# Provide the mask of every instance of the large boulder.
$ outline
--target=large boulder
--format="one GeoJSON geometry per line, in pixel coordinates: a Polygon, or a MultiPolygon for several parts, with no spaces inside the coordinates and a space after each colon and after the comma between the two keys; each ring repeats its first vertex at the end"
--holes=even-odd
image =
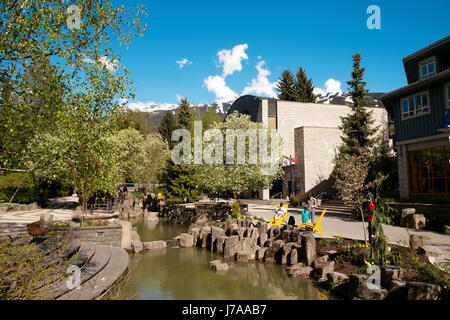
{"type": "Polygon", "coordinates": [[[143,246],[145,250],[155,250],[167,248],[167,244],[166,241],[162,240],[157,240],[159,241],[143,242],[143,246]]]}
{"type": "Polygon", "coordinates": [[[215,241],[215,243],[213,247],[213,250],[219,253],[223,253],[225,242],[228,237],[226,236],[218,236],[215,241]]]}
{"type": "Polygon", "coordinates": [[[140,241],[132,241],[131,244],[132,250],[133,248],[134,253],[141,253],[139,252],[143,251],[143,243],[140,241]]]}
{"type": "Polygon", "coordinates": [[[208,239],[210,239],[211,235],[211,227],[207,226],[203,226],[200,230],[200,232],[198,236],[197,245],[198,246],[204,248],[206,248],[208,243],[208,239]]]}
{"type": "Polygon", "coordinates": [[[236,255],[236,260],[244,262],[246,262],[257,259],[256,258],[255,255],[256,250],[251,250],[242,250],[237,252],[236,255]]]}
{"type": "Polygon", "coordinates": [[[290,265],[298,262],[297,245],[298,247],[297,243],[293,242],[288,242],[290,243],[286,243],[283,245],[282,254],[281,264],[284,265],[288,264],[290,265]],[[293,260],[295,260],[295,262],[291,262],[291,254],[294,250],[296,252],[294,253],[295,259],[292,259],[293,260]]]}
{"type": "Polygon", "coordinates": [[[309,278],[311,273],[313,270],[313,268],[309,266],[303,266],[305,267],[301,267],[293,272],[292,275],[293,278],[309,278]]]}
{"type": "Polygon", "coordinates": [[[403,208],[402,211],[400,221],[400,226],[405,227],[407,224],[407,218],[408,216],[416,213],[416,212],[415,208],[403,208]]]}
{"type": "Polygon", "coordinates": [[[248,250],[252,249],[257,246],[257,239],[255,238],[244,238],[241,242],[242,251],[243,250],[248,250]]]}
{"type": "Polygon", "coordinates": [[[179,239],[180,243],[180,247],[192,247],[194,244],[194,238],[191,234],[187,233],[182,233],[181,235],[180,233],[179,239]]]}
{"type": "Polygon", "coordinates": [[[348,281],[334,287],[331,291],[336,296],[351,300],[351,299],[374,300],[382,300],[386,298],[388,294],[388,290],[381,288],[369,288],[367,285],[369,276],[363,275],[352,274],[348,281]]]}
{"type": "Polygon", "coordinates": [[[178,248],[180,247],[180,243],[179,239],[174,239],[170,240],[164,240],[165,244],[167,248],[178,248]]]}
{"type": "Polygon", "coordinates": [[[286,268],[288,275],[291,275],[298,270],[305,266],[304,263],[298,263],[294,264],[286,268]]]}
{"type": "Polygon", "coordinates": [[[131,241],[132,243],[131,236],[132,230],[132,226],[131,222],[122,220],[118,220],[117,222],[121,225],[122,229],[122,236],[121,243],[121,247],[127,250],[132,250],[131,241]]]}
{"type": "Polygon", "coordinates": [[[386,288],[388,287],[392,280],[400,280],[403,276],[403,271],[401,268],[393,266],[382,266],[381,269],[381,285],[386,288]]]}
{"type": "Polygon", "coordinates": [[[411,234],[409,239],[410,247],[412,250],[416,250],[420,247],[429,246],[431,246],[431,237],[425,235],[421,235],[411,234]]]}
{"type": "Polygon", "coordinates": [[[268,237],[267,233],[262,233],[264,234],[259,234],[258,238],[257,239],[257,244],[262,247],[266,241],[267,241],[268,237]]]}
{"type": "Polygon", "coordinates": [[[348,281],[349,279],[349,277],[345,274],[337,272],[334,271],[327,274],[327,278],[329,286],[332,287],[336,285],[338,285],[348,281]]]}
{"type": "Polygon", "coordinates": [[[441,290],[440,286],[432,284],[425,283],[419,282],[408,282],[407,287],[407,300],[437,300],[440,298],[441,290]]]}
{"type": "Polygon", "coordinates": [[[315,260],[316,256],[316,243],[315,238],[312,232],[307,232],[302,234],[301,239],[301,254],[300,261],[304,262],[307,265],[309,265],[315,260]]]}
{"type": "Polygon", "coordinates": [[[314,269],[311,275],[312,278],[318,280],[324,280],[326,279],[328,274],[334,272],[334,261],[328,261],[328,257],[326,254],[325,256],[318,258],[317,258],[313,261],[312,265],[314,269]]]}
{"type": "Polygon", "coordinates": [[[424,215],[423,214],[419,214],[415,213],[417,214],[411,214],[406,217],[406,227],[416,229],[422,229],[425,227],[426,223],[426,219],[424,215]]]}
{"type": "Polygon", "coordinates": [[[225,234],[225,232],[222,228],[213,226],[212,228],[211,226],[211,236],[209,237],[208,238],[207,248],[211,250],[212,252],[214,249],[214,244],[217,238],[217,237],[226,235],[225,234]]]}
{"type": "Polygon", "coordinates": [[[229,268],[228,264],[227,263],[223,263],[219,260],[212,260],[214,261],[210,261],[210,269],[217,272],[224,271],[228,270],[229,268]]]}
{"type": "Polygon", "coordinates": [[[234,259],[236,255],[237,252],[241,250],[241,246],[240,243],[236,242],[234,243],[230,243],[229,245],[225,244],[224,251],[224,257],[228,259],[234,259]]]}
{"type": "Polygon", "coordinates": [[[282,256],[282,250],[284,243],[282,240],[278,240],[274,242],[273,242],[270,247],[266,250],[265,258],[265,262],[277,264],[281,264],[282,256]]]}
{"type": "Polygon", "coordinates": [[[268,248],[266,247],[257,247],[255,254],[256,261],[257,260],[262,261],[266,261],[264,260],[265,258],[265,254],[268,248]]]}
{"type": "Polygon", "coordinates": [[[423,254],[427,257],[434,257],[438,262],[443,256],[443,252],[438,248],[434,246],[428,245],[430,246],[426,246],[420,247],[417,251],[418,253],[423,254]]]}
{"type": "Polygon", "coordinates": [[[268,224],[264,222],[258,221],[256,226],[258,230],[259,235],[266,234],[267,236],[269,228],[269,224],[268,224]]]}
{"type": "Polygon", "coordinates": [[[387,284],[388,294],[388,295],[386,299],[393,300],[405,300],[407,299],[408,291],[407,282],[403,280],[392,280],[387,284]]]}
{"type": "Polygon", "coordinates": [[[274,225],[274,226],[271,227],[269,231],[269,237],[270,239],[274,239],[277,240],[277,238],[281,235],[281,231],[279,227],[274,225]]]}

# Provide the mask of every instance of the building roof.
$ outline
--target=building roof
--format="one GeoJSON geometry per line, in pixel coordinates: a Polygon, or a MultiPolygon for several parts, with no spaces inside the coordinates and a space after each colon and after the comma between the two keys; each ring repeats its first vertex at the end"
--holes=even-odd
{"type": "Polygon", "coordinates": [[[432,76],[428,78],[417,81],[405,86],[392,91],[385,94],[380,97],[380,101],[381,100],[385,106],[389,105],[388,101],[392,99],[407,95],[428,87],[436,83],[442,82],[446,80],[450,80],[450,68],[449,70],[443,71],[432,76]]]}
{"type": "Polygon", "coordinates": [[[433,43],[424,48],[421,49],[403,58],[404,63],[405,62],[421,56],[425,56],[426,55],[434,49],[448,42],[450,42],[450,35],[433,43]]]}

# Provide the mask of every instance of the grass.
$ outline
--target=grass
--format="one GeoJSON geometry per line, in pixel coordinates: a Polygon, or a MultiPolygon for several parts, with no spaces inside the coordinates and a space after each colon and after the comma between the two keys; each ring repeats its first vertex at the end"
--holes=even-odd
{"type": "Polygon", "coordinates": [[[2,202],[4,203],[0,203],[0,207],[11,207],[15,205],[17,205],[20,203],[8,203],[2,202]]]}

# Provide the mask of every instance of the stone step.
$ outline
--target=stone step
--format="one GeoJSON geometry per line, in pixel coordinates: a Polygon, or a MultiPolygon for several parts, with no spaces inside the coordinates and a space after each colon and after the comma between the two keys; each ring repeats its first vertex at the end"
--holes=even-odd
{"type": "Polygon", "coordinates": [[[91,300],[99,297],[106,292],[117,281],[121,278],[128,268],[129,258],[128,254],[123,248],[111,248],[111,258],[109,262],[102,270],[89,280],[82,285],[80,289],[75,289],[59,297],[57,300],[91,300]]]}
{"type": "MultiPolygon", "coordinates": [[[[111,257],[111,248],[106,246],[101,245],[97,245],[95,248],[95,252],[87,262],[83,266],[81,269],[81,276],[80,283],[81,285],[92,278],[104,268],[108,263],[111,257]]],[[[63,280],[58,282],[52,286],[45,288],[45,291],[41,293],[42,299],[54,299],[59,297],[72,290],[67,287],[66,280],[63,280]]],[[[90,253],[86,253],[87,256],[90,253]]]]}

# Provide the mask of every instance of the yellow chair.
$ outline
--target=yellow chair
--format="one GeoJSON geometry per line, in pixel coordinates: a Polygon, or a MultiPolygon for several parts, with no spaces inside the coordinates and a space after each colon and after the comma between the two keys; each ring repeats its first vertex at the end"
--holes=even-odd
{"type": "MultiPolygon", "coordinates": [[[[272,226],[275,225],[279,227],[280,227],[282,222],[285,221],[286,223],[287,219],[287,212],[286,212],[284,216],[275,221],[275,217],[273,215],[270,221],[270,225],[272,226]]],[[[288,210],[288,204],[284,204],[283,207],[285,207],[287,211],[288,210]]],[[[277,208],[279,208],[279,204],[278,203],[277,208]]]]}
{"type": "Polygon", "coordinates": [[[321,233],[323,233],[323,231],[320,225],[322,219],[326,211],[326,209],[325,208],[319,218],[315,224],[313,224],[309,222],[303,223],[296,227],[296,229],[298,229],[302,227],[307,227],[313,230],[317,231],[321,233]]]}

